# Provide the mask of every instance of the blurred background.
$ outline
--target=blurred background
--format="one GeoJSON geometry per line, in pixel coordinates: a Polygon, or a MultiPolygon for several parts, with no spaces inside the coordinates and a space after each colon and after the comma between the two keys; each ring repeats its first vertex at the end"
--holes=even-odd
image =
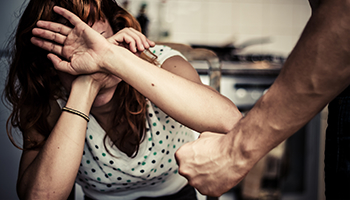
{"type": "MultiPolygon", "coordinates": [[[[311,10],[307,0],[117,0],[118,4],[122,6],[138,19],[144,28],[144,32],[152,41],[181,43],[196,47],[205,47],[217,53],[222,64],[221,92],[232,100],[239,107],[242,112],[247,112],[255,102],[268,88],[273,82],[285,60],[296,43],[311,14],[311,10]]],[[[272,197],[278,199],[323,199],[323,179],[322,168],[323,159],[324,113],[320,113],[317,117],[296,134],[295,138],[288,141],[276,150],[275,154],[266,159],[263,170],[258,177],[251,180],[258,180],[258,188],[261,197],[264,188],[271,188],[279,192],[272,197]]],[[[21,151],[15,148],[10,142],[6,133],[5,124],[9,114],[9,110],[1,102],[0,107],[0,152],[0,165],[1,183],[0,192],[3,199],[17,199],[15,186],[21,151]]],[[[0,1],[0,50],[4,51],[8,38],[15,27],[21,12],[21,6],[29,1],[22,0],[0,1]]],[[[249,193],[249,183],[253,188],[254,183],[247,181],[238,190],[234,189],[219,199],[240,199],[244,193],[249,193]]],[[[6,55],[2,54],[0,62],[0,92],[2,92],[7,72],[6,55]]],[[[203,63],[194,61],[193,64],[200,74],[203,82],[209,83],[207,70],[203,63]]]]}
{"type": "Polygon", "coordinates": [[[248,40],[256,38],[268,38],[271,40],[269,44],[247,48],[246,51],[263,52],[276,52],[287,56],[294,46],[311,13],[307,0],[147,0],[116,0],[135,16],[139,14],[141,5],[146,5],[145,12],[149,19],[148,36],[155,41],[172,41],[190,44],[203,44],[221,46],[232,44],[240,45],[248,40]]]}

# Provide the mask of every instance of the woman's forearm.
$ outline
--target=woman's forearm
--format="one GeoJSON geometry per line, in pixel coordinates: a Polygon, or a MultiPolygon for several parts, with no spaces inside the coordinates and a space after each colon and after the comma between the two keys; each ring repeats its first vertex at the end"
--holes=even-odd
{"type": "Polygon", "coordinates": [[[217,92],[202,84],[191,81],[140,59],[128,51],[118,46],[113,48],[110,56],[106,56],[105,65],[108,71],[119,77],[136,89],[165,112],[178,121],[195,130],[200,132],[208,130],[219,132],[226,132],[231,129],[234,124],[241,116],[235,105],[228,99],[217,92]]]}
{"type": "MultiPolygon", "coordinates": [[[[66,199],[70,193],[80,164],[83,151],[87,122],[87,121],[81,117],[68,112],[62,112],[62,113],[53,129],[44,145],[34,159],[31,162],[25,159],[30,159],[26,153],[23,154],[21,164],[30,163],[23,172],[19,174],[18,184],[18,194],[21,199],[66,199]]],[[[80,111],[88,115],[95,96],[91,95],[85,88],[73,87],[66,106],[80,111]]]]}
{"type": "MultiPolygon", "coordinates": [[[[49,58],[53,63],[56,69],[73,75],[86,74],[91,74],[101,72],[112,74],[122,79],[132,86],[158,106],[164,111],[178,121],[200,132],[207,130],[219,132],[226,132],[232,128],[235,123],[241,116],[234,104],[229,100],[212,90],[202,84],[196,83],[159,68],[139,58],[125,48],[110,43],[100,34],[87,25],[71,12],[59,7],[54,7],[54,11],[69,20],[76,27],[66,35],[59,34],[60,37],[66,39],[58,41],[53,37],[59,30],[68,27],[50,22],[39,21],[36,28],[32,31],[35,36],[31,39],[32,43],[40,47],[53,53],[48,55],[49,58]],[[69,61],[65,61],[57,56],[65,57],[69,61]],[[57,41],[53,43],[51,41],[57,41]]],[[[132,37],[135,41],[142,38],[136,37],[132,37]]]]}

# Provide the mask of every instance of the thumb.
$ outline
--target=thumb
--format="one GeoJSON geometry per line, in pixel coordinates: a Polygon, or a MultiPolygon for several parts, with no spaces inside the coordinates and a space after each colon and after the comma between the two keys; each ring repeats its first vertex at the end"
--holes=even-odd
{"type": "Polygon", "coordinates": [[[47,57],[53,64],[56,69],[57,69],[58,63],[62,62],[62,59],[55,55],[56,54],[49,53],[47,56],[47,57]]]}
{"type": "Polygon", "coordinates": [[[49,53],[47,56],[47,57],[53,64],[55,69],[59,71],[65,72],[72,75],[78,75],[71,67],[69,62],[63,60],[55,54],[49,53]]]}

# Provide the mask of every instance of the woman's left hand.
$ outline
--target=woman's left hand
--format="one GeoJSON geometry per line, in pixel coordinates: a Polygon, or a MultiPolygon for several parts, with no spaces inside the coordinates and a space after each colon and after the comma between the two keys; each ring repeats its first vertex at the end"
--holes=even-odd
{"type": "Polygon", "coordinates": [[[56,69],[73,75],[86,74],[90,74],[98,72],[106,72],[102,64],[105,55],[112,44],[109,42],[101,35],[86,24],[78,17],[69,11],[56,5],[53,10],[67,19],[74,27],[73,29],[61,24],[52,22],[42,21],[38,21],[36,25],[40,28],[34,28],[32,32],[34,36],[31,40],[33,44],[51,52],[48,57],[53,63],[56,69]],[[67,61],[63,60],[59,57],[64,57],[67,61]]]}
{"type": "Polygon", "coordinates": [[[125,47],[135,54],[143,52],[144,50],[154,46],[155,44],[154,42],[150,40],[144,35],[140,32],[132,28],[127,27],[119,31],[108,39],[108,41],[116,45],[125,47]]]}

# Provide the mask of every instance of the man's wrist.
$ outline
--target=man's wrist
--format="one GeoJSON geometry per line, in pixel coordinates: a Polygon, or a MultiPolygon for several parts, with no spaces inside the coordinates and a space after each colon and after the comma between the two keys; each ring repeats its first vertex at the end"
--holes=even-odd
{"type": "Polygon", "coordinates": [[[230,157],[231,157],[233,161],[240,161],[235,164],[243,166],[241,168],[250,168],[262,158],[268,150],[267,151],[267,146],[264,146],[264,142],[259,140],[261,131],[259,131],[260,127],[248,125],[250,121],[244,118],[242,118],[236,125],[234,129],[228,133],[229,141],[231,141],[231,153],[230,157]]]}

